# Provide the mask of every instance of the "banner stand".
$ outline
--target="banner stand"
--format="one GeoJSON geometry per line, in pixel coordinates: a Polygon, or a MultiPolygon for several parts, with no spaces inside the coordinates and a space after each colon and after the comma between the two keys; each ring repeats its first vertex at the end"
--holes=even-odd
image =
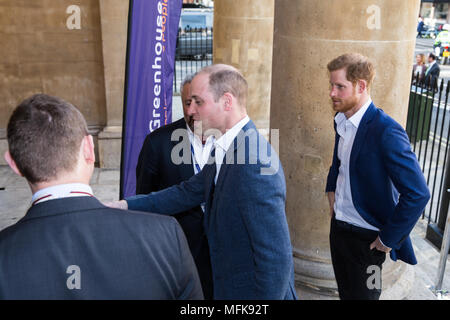
{"type": "Polygon", "coordinates": [[[172,102],[173,78],[175,67],[175,50],[182,5],[182,0],[130,0],[128,30],[123,120],[120,184],[120,199],[136,194],[136,166],[140,151],[147,135],[160,127],[172,122],[172,102]]]}

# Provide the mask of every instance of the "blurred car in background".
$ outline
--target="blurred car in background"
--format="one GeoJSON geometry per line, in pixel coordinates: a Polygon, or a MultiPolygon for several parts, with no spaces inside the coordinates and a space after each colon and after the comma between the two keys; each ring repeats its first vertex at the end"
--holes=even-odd
{"type": "Polygon", "coordinates": [[[187,59],[204,59],[208,55],[212,55],[213,51],[213,19],[214,13],[212,9],[183,9],[181,14],[177,40],[176,55],[176,60],[187,59]]]}
{"type": "Polygon", "coordinates": [[[420,38],[428,38],[435,39],[437,35],[440,32],[435,28],[424,24],[423,29],[418,36],[420,38]]]}

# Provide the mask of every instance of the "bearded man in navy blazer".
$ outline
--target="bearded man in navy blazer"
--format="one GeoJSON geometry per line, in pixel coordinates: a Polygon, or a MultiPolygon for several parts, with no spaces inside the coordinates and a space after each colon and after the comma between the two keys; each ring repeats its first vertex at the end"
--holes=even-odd
{"type": "Polygon", "coordinates": [[[211,160],[199,174],[180,184],[148,195],[139,195],[114,203],[117,207],[151,211],[163,214],[174,214],[191,208],[205,202],[204,226],[210,249],[213,279],[214,299],[295,299],[293,256],[285,210],[286,185],[282,168],[278,157],[272,147],[258,132],[255,126],[247,115],[246,107],[247,95],[247,82],[240,72],[231,66],[223,65],[214,65],[202,69],[194,78],[191,84],[192,105],[196,110],[194,120],[200,121],[204,135],[215,135],[214,150],[211,160]]]}
{"type": "Polygon", "coordinates": [[[4,156],[14,172],[26,178],[33,194],[32,204],[25,216],[15,224],[0,232],[0,299],[183,299],[203,299],[203,294],[195,265],[182,229],[174,218],[147,213],[117,210],[104,206],[94,196],[89,184],[94,168],[95,158],[93,139],[81,114],[73,105],[58,98],[40,94],[23,101],[15,110],[8,124],[7,133],[9,149],[4,156]]]}
{"type": "Polygon", "coordinates": [[[370,278],[376,267],[381,278],[381,269],[387,252],[394,261],[399,259],[411,264],[417,263],[409,235],[424,209],[430,197],[427,185],[415,155],[412,151],[407,134],[397,122],[375,106],[371,99],[369,91],[375,75],[374,65],[367,58],[359,54],[352,53],[339,56],[327,65],[330,77],[330,93],[333,109],[338,112],[334,119],[336,135],[332,165],[328,175],[326,189],[329,201],[331,218],[330,245],[333,266],[341,299],[379,299],[381,292],[381,280],[372,282],[370,278]]]}

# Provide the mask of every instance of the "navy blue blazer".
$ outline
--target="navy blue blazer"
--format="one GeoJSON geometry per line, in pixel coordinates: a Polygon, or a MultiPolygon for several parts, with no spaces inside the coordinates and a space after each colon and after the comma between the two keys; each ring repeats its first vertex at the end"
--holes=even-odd
{"type": "MultiPolygon", "coordinates": [[[[390,255],[393,261],[399,259],[411,264],[417,263],[409,235],[424,209],[430,197],[427,185],[415,155],[412,151],[407,134],[399,124],[372,103],[364,114],[357,131],[352,148],[350,159],[350,180],[353,203],[356,209],[363,219],[380,230],[379,236],[382,242],[392,249],[390,255]]],[[[333,160],[327,179],[326,192],[335,192],[340,163],[337,154],[339,136],[336,132],[333,160]]]]}
{"type": "Polygon", "coordinates": [[[130,208],[166,214],[172,214],[186,210],[206,201],[206,210],[204,220],[204,226],[209,242],[212,267],[215,299],[295,299],[293,256],[288,227],[285,214],[286,185],[282,167],[277,155],[270,145],[258,132],[251,120],[240,132],[225,156],[227,162],[222,164],[216,186],[214,182],[216,167],[215,163],[206,165],[200,173],[180,184],[145,196],[140,195],[126,199],[130,208]]]}
{"type": "MultiPolygon", "coordinates": [[[[428,70],[426,70],[425,84],[428,84],[429,81],[430,85],[433,85],[435,80],[438,80],[440,73],[440,68],[437,62],[433,64],[433,66],[428,70]],[[431,77],[431,81],[430,79],[431,77]]],[[[440,85],[438,84],[437,84],[438,86],[440,85]]]]}
{"type": "MultiPolygon", "coordinates": [[[[177,184],[188,179],[194,175],[194,171],[192,163],[191,147],[185,120],[183,118],[175,122],[155,130],[146,137],[138,159],[136,170],[136,194],[147,194],[151,192],[158,191],[177,184]],[[187,161],[183,163],[175,164],[172,160],[172,151],[176,152],[178,156],[187,161]],[[171,141],[173,133],[175,140],[171,141]]],[[[203,226],[203,212],[200,206],[195,207],[175,215],[174,216],[180,224],[186,236],[188,243],[199,273],[205,299],[212,299],[213,293],[213,284],[208,242],[206,236],[203,226]]]]}
{"type": "Polygon", "coordinates": [[[75,197],[47,201],[31,207],[22,220],[0,232],[0,299],[103,299],[203,299],[203,294],[195,265],[182,230],[175,219],[159,215],[119,210],[106,207],[93,197],[75,197]]]}

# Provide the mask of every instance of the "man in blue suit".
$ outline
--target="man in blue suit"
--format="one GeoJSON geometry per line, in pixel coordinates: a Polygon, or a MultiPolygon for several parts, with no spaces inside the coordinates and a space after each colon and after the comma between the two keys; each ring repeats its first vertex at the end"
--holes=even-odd
{"type": "MultiPolygon", "coordinates": [[[[440,72],[440,68],[437,61],[437,57],[433,53],[429,53],[428,58],[429,65],[425,73],[425,77],[424,82],[425,84],[430,86],[434,86],[434,84],[439,78],[440,72]]],[[[437,84],[436,87],[438,86],[437,84]]]]}
{"type": "Polygon", "coordinates": [[[417,264],[409,235],[429,200],[429,191],[415,155],[411,150],[409,140],[403,128],[380,109],[376,108],[371,99],[369,91],[375,74],[373,64],[364,56],[357,54],[345,54],[331,61],[327,66],[330,76],[330,93],[333,109],[338,113],[335,117],[335,145],[332,164],[328,175],[326,189],[330,205],[331,224],[330,237],[330,246],[333,266],[341,299],[379,299],[381,292],[381,268],[387,252],[394,261],[399,259],[411,264],[417,264]],[[380,279],[374,279],[373,274],[380,275],[380,279]]]}
{"type": "MultiPolygon", "coordinates": [[[[209,156],[212,145],[212,139],[204,141],[194,134],[194,119],[195,111],[191,104],[190,87],[193,76],[189,75],[184,80],[181,86],[181,94],[184,118],[155,130],[146,137],[140,153],[136,169],[136,194],[146,194],[164,189],[187,180],[202,169],[209,156]],[[174,163],[171,158],[172,152],[180,151],[176,147],[181,147],[181,151],[186,153],[181,154],[181,158],[187,156],[187,162],[174,163]]],[[[191,252],[197,267],[205,299],[212,299],[213,292],[212,285],[212,275],[208,243],[203,226],[203,209],[200,205],[185,211],[174,215],[185,233],[191,252]]]]}
{"type": "Polygon", "coordinates": [[[95,159],[93,139],[81,114],[74,106],[58,98],[40,94],[27,99],[16,108],[8,124],[7,132],[9,149],[4,157],[15,172],[27,179],[33,194],[32,204],[25,217],[13,225],[0,232],[0,299],[203,299],[203,294],[195,265],[182,229],[174,218],[153,214],[112,209],[104,206],[93,195],[89,182],[93,172],[95,159]]]}
{"type": "Polygon", "coordinates": [[[214,155],[202,171],[185,182],[167,189],[144,196],[140,195],[120,201],[114,205],[123,208],[130,208],[166,214],[181,212],[205,202],[204,228],[209,242],[213,277],[214,299],[295,299],[293,256],[288,227],[285,214],[285,196],[286,190],[284,174],[278,157],[270,145],[258,132],[252,121],[248,118],[246,109],[247,91],[247,83],[241,73],[231,66],[221,65],[213,65],[203,69],[196,75],[191,84],[192,106],[196,109],[194,120],[201,121],[202,129],[206,136],[215,135],[214,155]]]}

